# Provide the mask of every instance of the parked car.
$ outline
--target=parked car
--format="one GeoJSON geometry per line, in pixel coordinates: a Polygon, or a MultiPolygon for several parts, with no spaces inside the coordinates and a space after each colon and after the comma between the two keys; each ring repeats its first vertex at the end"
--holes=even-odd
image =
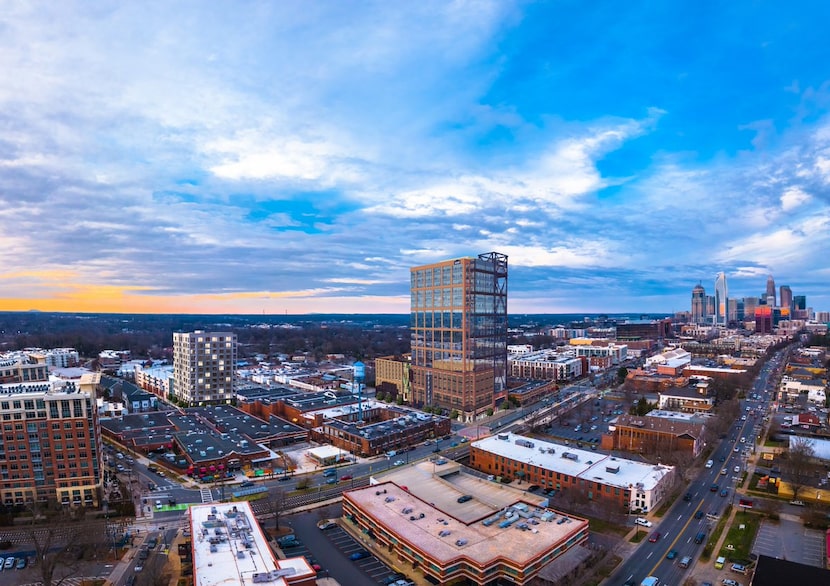
{"type": "Polygon", "coordinates": [[[464,503],[470,501],[473,497],[470,495],[463,495],[460,497],[458,497],[457,502],[460,503],[464,503]]]}
{"type": "Polygon", "coordinates": [[[326,530],[331,529],[337,526],[336,522],[331,519],[325,519],[317,522],[317,527],[321,530],[326,530]]]}
{"type": "Polygon", "coordinates": [[[242,488],[246,488],[255,486],[255,483],[252,481],[248,480],[241,483],[240,486],[242,488]]]}
{"type": "Polygon", "coordinates": [[[366,549],[361,549],[349,555],[349,559],[353,561],[363,559],[370,556],[370,554],[366,549]]]}
{"type": "Polygon", "coordinates": [[[642,518],[638,518],[633,522],[637,525],[639,525],[648,528],[652,527],[653,523],[650,521],[646,519],[642,518]]]}
{"type": "Polygon", "coordinates": [[[15,557],[11,556],[10,556],[6,558],[5,557],[4,566],[3,564],[4,569],[12,569],[15,563],[15,557]]]}

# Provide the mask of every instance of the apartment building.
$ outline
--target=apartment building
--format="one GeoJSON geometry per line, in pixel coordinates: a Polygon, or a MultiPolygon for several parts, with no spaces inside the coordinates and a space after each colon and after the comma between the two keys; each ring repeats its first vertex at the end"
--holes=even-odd
{"type": "Polygon", "coordinates": [[[231,332],[207,332],[198,330],[194,332],[177,332],[173,333],[174,351],[174,382],[173,395],[190,406],[218,403],[230,403],[234,396],[234,382],[237,357],[237,336],[231,332]]]}
{"type": "Polygon", "coordinates": [[[0,385],[0,417],[2,424],[0,435],[0,497],[5,505],[23,505],[36,502],[45,503],[57,502],[69,506],[98,506],[99,502],[102,474],[101,437],[95,398],[95,380],[98,375],[94,373],[83,377],[80,381],[34,382],[0,385]]]}

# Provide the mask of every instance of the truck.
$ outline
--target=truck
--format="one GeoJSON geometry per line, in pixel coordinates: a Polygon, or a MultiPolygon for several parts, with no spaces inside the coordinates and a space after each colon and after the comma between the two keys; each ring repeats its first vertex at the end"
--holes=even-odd
{"type": "Polygon", "coordinates": [[[642,580],[640,586],[659,586],[660,583],[658,578],[654,576],[649,576],[642,580]]]}

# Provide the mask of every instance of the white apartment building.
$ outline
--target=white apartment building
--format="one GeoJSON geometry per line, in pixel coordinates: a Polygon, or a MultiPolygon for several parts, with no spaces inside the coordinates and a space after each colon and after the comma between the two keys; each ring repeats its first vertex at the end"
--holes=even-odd
{"type": "Polygon", "coordinates": [[[194,332],[177,332],[173,333],[174,351],[174,382],[173,395],[190,405],[200,405],[214,403],[230,403],[234,396],[234,387],[235,367],[237,359],[237,336],[231,332],[206,332],[198,330],[194,332]]]}

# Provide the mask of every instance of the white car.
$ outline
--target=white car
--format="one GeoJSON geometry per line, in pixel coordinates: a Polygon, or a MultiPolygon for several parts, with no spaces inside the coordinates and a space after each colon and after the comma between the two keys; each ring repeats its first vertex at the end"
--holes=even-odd
{"type": "Polygon", "coordinates": [[[642,518],[638,518],[633,522],[637,525],[638,525],[649,528],[654,524],[650,521],[646,519],[642,518]]]}
{"type": "Polygon", "coordinates": [[[734,472],[736,473],[740,473],[740,466],[737,466],[737,464],[734,468],[734,472]]]}

